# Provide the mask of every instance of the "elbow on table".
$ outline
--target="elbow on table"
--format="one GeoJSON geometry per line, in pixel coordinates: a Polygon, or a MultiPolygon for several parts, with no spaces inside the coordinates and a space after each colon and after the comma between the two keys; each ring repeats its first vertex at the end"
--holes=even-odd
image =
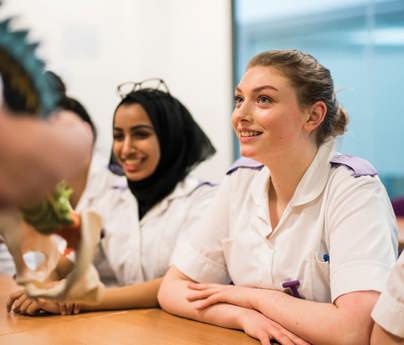
{"type": "MultiPolygon", "coordinates": [[[[371,325],[367,325],[356,323],[352,323],[352,325],[340,328],[339,336],[335,336],[335,344],[348,345],[369,345],[370,341],[371,334],[371,330],[372,326],[371,325]]],[[[338,334],[337,332],[333,334],[338,334]]]]}
{"type": "Polygon", "coordinates": [[[163,280],[160,286],[157,296],[158,302],[161,308],[166,311],[170,313],[175,314],[174,305],[175,307],[175,297],[173,299],[173,295],[176,296],[171,292],[171,286],[173,283],[171,279],[170,279],[166,276],[163,280]]]}

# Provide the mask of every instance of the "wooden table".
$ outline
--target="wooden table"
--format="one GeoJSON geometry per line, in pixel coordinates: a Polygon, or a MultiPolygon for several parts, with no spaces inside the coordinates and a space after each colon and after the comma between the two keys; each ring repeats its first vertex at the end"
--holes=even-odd
{"type": "Polygon", "coordinates": [[[103,345],[147,345],[231,345],[256,345],[260,343],[242,332],[218,327],[176,317],[166,313],[159,309],[150,309],[123,311],[96,312],[67,316],[41,316],[29,317],[7,312],[5,306],[9,293],[19,288],[9,276],[0,276],[0,345],[7,345],[103,345]]]}

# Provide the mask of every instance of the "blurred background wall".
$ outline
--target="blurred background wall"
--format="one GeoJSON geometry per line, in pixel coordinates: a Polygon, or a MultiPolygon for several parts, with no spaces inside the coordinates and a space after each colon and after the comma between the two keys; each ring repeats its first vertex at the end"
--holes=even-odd
{"type": "Polygon", "coordinates": [[[391,197],[404,195],[404,11],[404,0],[298,0],[234,0],[235,36],[235,81],[239,79],[249,59],[259,52],[272,49],[295,48],[311,54],[332,71],[337,92],[337,97],[350,114],[350,121],[347,134],[339,140],[339,151],[363,157],[371,161],[378,171],[391,197]]]}

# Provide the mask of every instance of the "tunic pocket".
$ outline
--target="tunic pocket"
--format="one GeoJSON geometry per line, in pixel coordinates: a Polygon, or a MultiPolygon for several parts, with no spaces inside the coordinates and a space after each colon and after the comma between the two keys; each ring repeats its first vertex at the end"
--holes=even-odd
{"type": "Polygon", "coordinates": [[[310,299],[314,301],[321,302],[331,302],[330,283],[330,270],[328,258],[325,253],[314,252],[309,259],[309,265],[311,285],[311,293],[312,295],[310,299]]]}

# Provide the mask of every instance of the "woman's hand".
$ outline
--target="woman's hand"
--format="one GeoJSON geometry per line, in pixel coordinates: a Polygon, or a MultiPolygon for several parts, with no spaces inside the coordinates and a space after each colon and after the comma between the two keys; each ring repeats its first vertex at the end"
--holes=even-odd
{"type": "Polygon", "coordinates": [[[51,301],[40,299],[36,299],[28,297],[25,293],[23,289],[10,295],[7,304],[7,311],[10,312],[12,311],[24,315],[34,315],[38,314],[41,310],[54,314],[59,314],[59,307],[58,303],[51,301]]]}
{"type": "Polygon", "coordinates": [[[58,314],[65,315],[76,314],[80,312],[79,306],[75,303],[69,303],[52,301],[44,299],[36,299],[28,297],[25,293],[23,289],[10,295],[7,304],[7,311],[10,312],[12,311],[19,314],[24,315],[28,315],[32,316],[37,315],[40,311],[44,311],[53,314],[58,314]]]}
{"type": "Polygon", "coordinates": [[[192,303],[196,309],[204,309],[212,305],[219,303],[227,303],[250,309],[252,309],[251,296],[253,296],[255,288],[250,288],[231,285],[215,284],[203,284],[190,282],[188,286],[193,292],[187,296],[187,300],[192,303]]]}
{"type": "Polygon", "coordinates": [[[308,345],[310,344],[298,337],[277,323],[269,319],[260,313],[254,310],[247,310],[240,315],[240,325],[246,334],[259,340],[262,345],[270,345],[272,340],[276,340],[277,343],[284,345],[289,345],[293,344],[300,345],[308,345]]]}

